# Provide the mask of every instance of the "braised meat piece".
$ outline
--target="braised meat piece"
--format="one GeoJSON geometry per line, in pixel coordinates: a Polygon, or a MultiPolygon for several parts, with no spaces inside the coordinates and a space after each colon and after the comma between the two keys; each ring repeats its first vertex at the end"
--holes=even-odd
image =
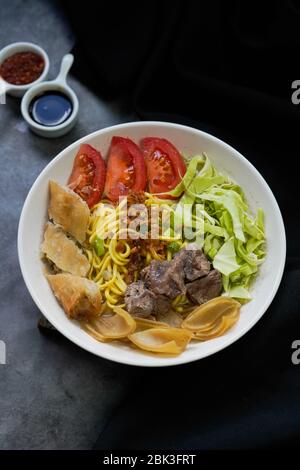
{"type": "Polygon", "coordinates": [[[133,283],[128,286],[125,292],[125,303],[127,311],[131,314],[137,316],[145,318],[150,316],[152,314],[158,314],[166,312],[170,307],[170,303],[169,299],[162,295],[158,295],[148,289],[145,285],[143,281],[138,281],[133,283]]]}
{"type": "Polygon", "coordinates": [[[171,302],[169,298],[164,295],[159,295],[155,294],[154,307],[153,312],[152,312],[155,316],[163,314],[169,311],[171,307],[171,302]]]}
{"type": "Polygon", "coordinates": [[[146,318],[152,315],[157,318],[171,309],[171,302],[177,295],[186,294],[193,303],[200,305],[220,295],[222,290],[222,281],[221,274],[215,270],[210,271],[211,265],[204,254],[201,249],[184,249],[174,256],[173,261],[163,261],[153,260],[148,267],[144,268],[141,272],[141,280],[133,283],[128,286],[125,293],[125,302],[127,311],[133,315],[146,318]]]}
{"type": "Polygon", "coordinates": [[[211,267],[210,263],[201,249],[193,250],[195,249],[184,249],[175,255],[174,259],[180,258],[183,263],[183,268],[186,281],[193,281],[197,279],[207,275],[209,272],[211,267]]]}
{"type": "Polygon", "coordinates": [[[154,294],[146,288],[144,283],[142,281],[138,281],[130,284],[127,288],[125,292],[125,303],[127,311],[132,315],[136,315],[142,317],[147,317],[152,314],[154,306],[154,294]]]}
{"type": "Polygon", "coordinates": [[[143,269],[141,276],[145,283],[148,289],[157,294],[165,295],[171,299],[174,299],[177,295],[184,294],[186,290],[184,282],[183,259],[178,257],[169,262],[153,260],[148,267],[143,269]]]}
{"type": "Polygon", "coordinates": [[[187,295],[192,302],[199,305],[204,303],[220,295],[222,290],[222,281],[221,274],[216,270],[211,270],[206,276],[196,280],[186,285],[187,291],[187,295]]]}

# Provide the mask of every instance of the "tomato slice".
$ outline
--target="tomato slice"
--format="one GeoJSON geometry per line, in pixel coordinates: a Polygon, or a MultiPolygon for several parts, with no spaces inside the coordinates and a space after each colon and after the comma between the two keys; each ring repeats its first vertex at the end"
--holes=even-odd
{"type": "Polygon", "coordinates": [[[111,201],[116,202],[120,196],[124,196],[130,193],[137,193],[145,190],[147,182],[146,168],[142,152],[134,142],[127,138],[114,136],[111,141],[107,166],[107,175],[105,187],[105,194],[111,201]]]}
{"type": "MultiPolygon", "coordinates": [[[[146,163],[148,179],[149,189],[151,193],[163,193],[174,189],[181,180],[186,171],[186,165],[181,155],[171,142],[165,139],[156,137],[147,137],[141,140],[141,146],[146,163]]],[[[159,197],[164,198],[173,199],[173,196],[159,195],[159,197]]]]}
{"type": "Polygon", "coordinates": [[[74,160],[72,171],[68,181],[68,186],[86,201],[90,208],[94,206],[100,200],[103,193],[105,182],[106,172],[105,163],[101,155],[101,153],[91,146],[91,145],[85,144],[81,145],[77,154],[74,160]]]}

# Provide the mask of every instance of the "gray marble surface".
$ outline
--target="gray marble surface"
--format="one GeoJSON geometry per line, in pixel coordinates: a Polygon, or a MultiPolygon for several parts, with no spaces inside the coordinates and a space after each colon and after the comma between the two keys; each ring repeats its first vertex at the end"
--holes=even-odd
{"type": "MultiPolygon", "coordinates": [[[[7,364],[0,366],[0,449],[89,449],[103,428],[112,410],[117,406],[132,382],[141,371],[109,362],[95,357],[79,348],[58,334],[45,336],[37,329],[37,321],[40,315],[25,286],[19,268],[16,243],[19,216],[27,193],[38,174],[60,150],[84,135],[108,125],[133,120],[134,116],[127,113],[113,103],[108,104],[96,97],[73,77],[68,80],[78,95],[80,102],[79,124],[66,136],[52,141],[35,136],[28,130],[20,114],[20,100],[8,97],[5,105],[0,105],[0,210],[1,232],[0,240],[1,250],[0,287],[0,340],[5,341],[7,350],[7,364]]],[[[49,0],[0,0],[0,49],[9,43],[22,40],[36,42],[46,49],[51,60],[50,79],[58,73],[61,57],[72,49],[73,39],[57,3],[49,0]]]]}

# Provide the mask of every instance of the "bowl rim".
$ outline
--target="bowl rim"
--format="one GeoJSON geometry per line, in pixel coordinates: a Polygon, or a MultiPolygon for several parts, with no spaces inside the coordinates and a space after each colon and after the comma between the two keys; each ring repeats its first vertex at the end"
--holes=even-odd
{"type": "Polygon", "coordinates": [[[256,168],[246,158],[230,145],[213,135],[193,127],[175,123],[171,123],[164,121],[135,121],[115,125],[103,128],[95,131],[77,140],[59,152],[44,168],[37,177],[30,189],[25,200],[21,213],[18,226],[18,233],[17,242],[18,256],[21,272],[26,286],[33,300],[40,311],[53,325],[62,334],[78,346],[91,353],[99,357],[123,364],[142,367],[166,367],[179,365],[196,361],[212,355],[224,349],[234,343],[243,336],[261,319],[273,300],[279,287],[284,271],[286,256],[286,236],[283,218],[279,207],[275,197],[270,187],[256,168]],[[100,353],[94,350],[92,346],[79,339],[74,337],[70,331],[63,331],[55,320],[49,318],[48,314],[35,293],[35,289],[27,275],[24,261],[22,253],[22,237],[23,227],[26,221],[25,216],[36,187],[46,172],[62,158],[65,153],[75,148],[79,145],[96,136],[113,130],[117,131],[137,126],[144,127],[159,126],[169,128],[194,131],[214,142],[220,144],[237,155],[242,160],[246,167],[252,171],[257,179],[261,182],[272,201],[276,214],[276,218],[281,227],[278,234],[281,238],[281,244],[282,254],[277,272],[276,279],[268,293],[260,309],[260,315],[252,318],[243,328],[234,335],[230,337],[224,338],[223,342],[216,346],[213,351],[202,352],[200,357],[186,358],[184,354],[174,357],[172,363],[168,362],[164,363],[160,361],[156,363],[155,356],[152,363],[143,363],[143,355],[140,356],[140,362],[134,360],[128,359],[121,354],[119,358],[108,352],[100,353]]]}
{"type": "Polygon", "coordinates": [[[28,90],[32,86],[44,81],[47,76],[49,71],[50,61],[48,55],[44,49],[40,46],[34,43],[30,42],[25,42],[21,41],[19,42],[15,42],[7,45],[0,50],[0,67],[4,60],[12,55],[16,52],[22,52],[18,50],[24,47],[24,52],[29,51],[35,51],[43,57],[44,61],[44,68],[40,76],[35,80],[27,84],[21,85],[16,85],[6,81],[1,77],[2,82],[4,83],[7,88],[7,92],[14,91],[24,91],[28,90]]]}

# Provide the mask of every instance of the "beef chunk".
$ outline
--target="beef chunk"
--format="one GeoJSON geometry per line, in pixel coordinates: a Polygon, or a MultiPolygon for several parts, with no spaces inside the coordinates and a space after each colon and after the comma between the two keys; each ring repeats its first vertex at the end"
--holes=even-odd
{"type": "Polygon", "coordinates": [[[125,303],[127,311],[131,314],[136,315],[142,317],[147,317],[152,314],[154,306],[154,296],[152,292],[147,289],[142,281],[137,281],[139,282],[134,282],[128,286],[125,292],[125,303]]]}
{"type": "Polygon", "coordinates": [[[189,298],[192,302],[200,305],[220,295],[222,290],[222,283],[221,274],[216,270],[211,270],[207,276],[203,277],[192,282],[187,284],[187,294],[189,298]]]}
{"type": "Polygon", "coordinates": [[[164,261],[155,261],[155,260],[150,263],[150,265],[145,268],[141,271],[141,279],[144,281],[148,288],[156,287],[156,286],[160,281],[162,276],[165,272],[167,268],[170,264],[170,262],[164,261]]]}
{"type": "Polygon", "coordinates": [[[209,272],[211,267],[210,263],[201,249],[193,250],[195,249],[184,249],[175,255],[175,259],[180,258],[183,263],[183,268],[186,281],[193,281],[197,279],[207,275],[209,272]]]}
{"type": "Polygon", "coordinates": [[[171,302],[169,298],[164,295],[160,295],[154,294],[155,295],[153,312],[152,312],[155,316],[163,314],[169,311],[171,307],[171,302]]]}
{"type": "Polygon", "coordinates": [[[211,264],[207,259],[202,250],[183,249],[176,255],[172,261],[161,261],[153,260],[148,267],[141,270],[141,280],[133,283],[128,286],[125,293],[125,299],[126,309],[130,314],[146,318],[152,315],[156,317],[169,311],[171,307],[171,300],[177,296],[186,293],[191,301],[197,304],[201,304],[219,295],[222,289],[222,282],[220,273],[215,270],[210,271],[211,264]]]}
{"type": "Polygon", "coordinates": [[[157,295],[149,290],[145,285],[143,281],[138,281],[133,283],[128,286],[125,292],[125,301],[126,309],[130,314],[145,318],[150,316],[152,314],[157,314],[166,312],[170,307],[170,303],[169,299],[161,295],[157,295]]]}
{"type": "Polygon", "coordinates": [[[184,294],[186,290],[184,282],[183,259],[179,257],[174,259],[170,262],[153,260],[150,265],[141,272],[141,275],[144,280],[147,287],[149,289],[156,294],[164,295],[173,300],[177,295],[184,294]]]}

